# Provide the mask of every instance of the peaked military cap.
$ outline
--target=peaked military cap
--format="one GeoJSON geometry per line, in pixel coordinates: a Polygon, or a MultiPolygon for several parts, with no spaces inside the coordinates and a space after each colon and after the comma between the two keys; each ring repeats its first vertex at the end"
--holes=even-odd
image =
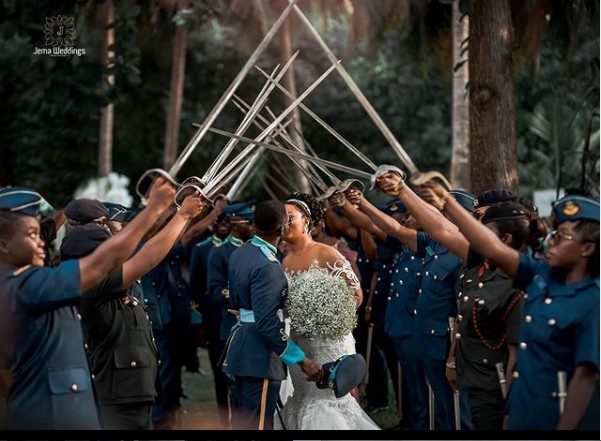
{"type": "Polygon", "coordinates": [[[111,202],[101,202],[107,208],[108,212],[107,219],[111,221],[126,222],[130,220],[136,214],[135,211],[120,204],[111,202]]]}
{"type": "Polygon", "coordinates": [[[64,213],[67,218],[74,221],[82,223],[86,223],[99,218],[108,217],[109,211],[99,200],[82,198],[80,199],[76,199],[71,201],[65,206],[64,213]]]}
{"type": "Polygon", "coordinates": [[[323,381],[315,383],[319,389],[326,389],[328,388],[333,390],[337,398],[343,397],[360,384],[366,372],[366,363],[363,355],[358,354],[344,355],[334,362],[322,364],[322,368],[325,373],[325,377],[323,381]]]}
{"type": "Polygon", "coordinates": [[[569,221],[585,220],[600,221],[600,205],[598,201],[587,197],[576,195],[567,195],[552,204],[553,213],[554,213],[559,223],[569,221]]]}
{"type": "Polygon", "coordinates": [[[0,189],[0,210],[5,210],[34,217],[37,214],[43,199],[41,195],[36,191],[30,188],[22,187],[7,187],[0,189]]]}
{"type": "Polygon", "coordinates": [[[455,199],[461,206],[467,210],[472,213],[475,211],[474,201],[476,197],[475,195],[467,191],[458,189],[456,190],[452,190],[448,192],[453,195],[455,199]]]}
{"type": "Polygon", "coordinates": [[[222,211],[230,221],[243,220],[253,220],[256,204],[256,200],[250,200],[252,201],[235,202],[223,208],[222,211]]]}
{"type": "Polygon", "coordinates": [[[480,207],[490,206],[494,204],[499,202],[510,201],[515,201],[518,197],[508,190],[502,189],[491,189],[479,194],[473,201],[473,205],[476,210],[480,207]]]}

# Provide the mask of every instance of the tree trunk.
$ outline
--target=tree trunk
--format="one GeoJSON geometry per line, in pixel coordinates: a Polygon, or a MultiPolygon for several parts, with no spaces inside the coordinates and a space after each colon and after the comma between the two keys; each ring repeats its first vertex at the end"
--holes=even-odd
{"type": "MultiPolygon", "coordinates": [[[[178,149],[178,139],[180,123],[180,117],[183,98],[183,91],[185,76],[185,69],[187,38],[187,30],[184,25],[176,26],[174,40],[174,45],[171,76],[171,86],[164,149],[164,155],[163,164],[166,171],[174,164],[177,157],[178,149]]],[[[178,0],[178,11],[188,8],[189,0],[178,0]]]]}
{"type": "Polygon", "coordinates": [[[452,96],[453,103],[452,114],[452,147],[451,170],[450,176],[452,185],[456,188],[460,188],[468,190],[471,188],[469,158],[469,103],[466,88],[469,78],[467,58],[467,52],[461,55],[461,51],[468,45],[467,39],[469,30],[469,19],[467,15],[460,21],[461,15],[459,8],[459,0],[454,0],[452,5],[453,67],[462,61],[466,61],[453,75],[452,96]]]}
{"type": "MultiPolygon", "coordinates": [[[[289,15],[283,23],[279,32],[280,40],[280,46],[279,61],[282,66],[292,57],[291,24],[289,15]]],[[[300,111],[298,105],[291,113],[293,129],[290,134],[296,145],[300,147],[304,152],[305,150],[302,134],[302,125],[300,111]]],[[[291,65],[282,79],[283,85],[291,94],[294,98],[298,96],[294,70],[294,65],[291,65]]],[[[309,183],[305,175],[295,166],[291,166],[294,180],[299,186],[295,191],[310,193],[310,188],[309,183]]],[[[294,99],[284,96],[286,107],[292,103],[294,99]]],[[[288,0],[283,0],[281,3],[282,8],[288,7],[288,0]]]]}
{"type": "MultiPolygon", "coordinates": [[[[112,170],[112,151],[113,137],[114,115],[114,104],[110,103],[101,109],[99,141],[98,172],[98,177],[106,177],[112,170]]],[[[103,46],[103,55],[106,68],[110,68],[115,65],[109,60],[115,56],[112,46],[114,43],[114,5],[113,0],[108,0],[104,6],[105,10],[105,30],[103,46]]],[[[114,75],[111,71],[107,76],[107,86],[111,88],[114,84],[114,75]]]]}
{"type": "Polygon", "coordinates": [[[499,0],[492,2],[479,0],[470,2],[469,51],[469,75],[470,81],[469,94],[470,116],[470,163],[472,191],[477,193],[493,188],[504,188],[514,192],[518,191],[518,177],[515,128],[514,91],[514,68],[513,53],[514,39],[509,0],[499,0]]]}

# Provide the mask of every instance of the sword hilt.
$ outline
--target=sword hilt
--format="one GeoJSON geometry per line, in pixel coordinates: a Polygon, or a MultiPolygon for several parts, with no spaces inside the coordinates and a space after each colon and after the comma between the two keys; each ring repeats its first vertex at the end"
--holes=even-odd
{"type": "Polygon", "coordinates": [[[146,205],[147,200],[146,195],[148,191],[151,187],[156,178],[160,176],[166,179],[174,185],[174,186],[179,187],[180,185],[174,178],[174,177],[164,170],[159,168],[154,168],[146,171],[142,175],[138,180],[136,184],[135,191],[140,198],[143,204],[146,205]],[[142,184],[149,179],[150,179],[149,185],[146,188],[144,192],[142,188],[142,184]]]}

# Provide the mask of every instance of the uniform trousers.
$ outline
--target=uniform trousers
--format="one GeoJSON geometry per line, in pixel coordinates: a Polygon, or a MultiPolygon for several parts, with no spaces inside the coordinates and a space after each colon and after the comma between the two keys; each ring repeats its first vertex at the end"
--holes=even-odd
{"type": "Polygon", "coordinates": [[[230,384],[230,391],[232,395],[232,401],[239,404],[232,408],[232,425],[234,430],[269,430],[273,429],[273,419],[280,390],[281,384],[281,380],[272,380],[252,377],[236,376],[234,381],[230,384]]]}

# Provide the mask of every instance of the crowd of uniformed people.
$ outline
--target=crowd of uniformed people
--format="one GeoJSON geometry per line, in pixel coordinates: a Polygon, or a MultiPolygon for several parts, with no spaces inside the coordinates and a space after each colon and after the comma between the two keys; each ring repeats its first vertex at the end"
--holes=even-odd
{"type": "MultiPolygon", "coordinates": [[[[365,356],[369,369],[359,390],[365,410],[372,415],[389,408],[398,409],[398,428],[418,430],[599,428],[599,202],[583,194],[569,194],[554,203],[550,218],[540,219],[532,202],[503,189],[491,189],[476,195],[464,190],[449,191],[433,182],[413,188],[397,174],[387,173],[375,181],[389,202],[375,205],[356,186],[321,200],[325,220],[311,231],[314,239],[337,247],[351,262],[360,279],[364,295],[355,332],[357,351],[365,356]]],[[[183,395],[182,370],[199,372],[198,347],[207,349],[214,381],[214,395],[223,429],[235,427],[231,412],[241,397],[231,394],[232,380],[221,368],[228,335],[240,317],[229,302],[228,264],[231,254],[254,237],[254,208],[259,200],[229,201],[222,197],[210,204],[198,194],[187,197],[178,209],[174,204],[175,187],[158,177],[143,208],[131,208],[91,199],[74,199],[62,209],[48,210],[43,197],[30,187],[0,188],[0,367],[5,407],[3,429],[175,429],[183,395]],[[57,245],[57,231],[67,231],[57,245]]],[[[276,255],[281,259],[288,251],[282,242],[276,255]]]]}

